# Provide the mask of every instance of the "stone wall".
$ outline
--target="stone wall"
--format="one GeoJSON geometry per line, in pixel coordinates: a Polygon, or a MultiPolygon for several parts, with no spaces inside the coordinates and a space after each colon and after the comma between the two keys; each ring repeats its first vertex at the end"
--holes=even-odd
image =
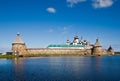
{"type": "Polygon", "coordinates": [[[24,55],[27,54],[78,54],[85,55],[89,54],[93,55],[91,54],[96,55],[106,55],[104,54],[114,55],[114,52],[109,52],[105,50],[102,49],[102,47],[94,47],[92,51],[92,49],[56,49],[42,48],[26,48],[26,45],[24,44],[13,44],[12,49],[14,51],[14,54],[24,55]],[[16,50],[17,52],[16,54],[15,52],[16,50]]]}
{"type": "Polygon", "coordinates": [[[39,49],[32,48],[28,48],[30,49],[27,49],[28,54],[83,54],[81,55],[86,54],[91,54],[91,50],[89,49],[51,49],[43,48],[45,49],[41,48],[42,49],[38,48],[39,49]]]}
{"type": "Polygon", "coordinates": [[[20,43],[16,44],[18,43],[13,43],[12,45],[12,49],[14,54],[18,54],[23,55],[28,53],[26,49],[26,45],[24,44],[18,44],[20,43]]]}

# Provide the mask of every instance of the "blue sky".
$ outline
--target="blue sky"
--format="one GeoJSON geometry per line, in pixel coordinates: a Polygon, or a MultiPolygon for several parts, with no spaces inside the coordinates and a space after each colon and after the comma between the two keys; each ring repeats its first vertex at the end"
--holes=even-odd
{"type": "Polygon", "coordinates": [[[45,47],[50,44],[56,44],[65,43],[67,39],[71,40],[72,41],[74,36],[77,35],[80,37],[82,36],[85,39],[92,43],[95,43],[96,38],[100,38],[99,39],[104,48],[108,48],[109,45],[112,45],[115,50],[120,51],[120,40],[119,36],[120,32],[120,0],[0,0],[0,38],[1,38],[0,42],[0,46],[1,50],[6,49],[10,49],[11,47],[12,42],[14,42],[17,32],[21,32],[21,37],[26,44],[28,48],[34,48],[45,47]]]}

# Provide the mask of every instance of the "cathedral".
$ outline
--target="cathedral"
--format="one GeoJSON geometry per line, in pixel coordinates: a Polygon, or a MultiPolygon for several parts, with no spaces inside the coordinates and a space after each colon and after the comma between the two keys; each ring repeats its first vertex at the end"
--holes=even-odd
{"type": "Polygon", "coordinates": [[[86,40],[83,40],[81,36],[81,38],[80,41],[78,36],[75,36],[72,42],[70,40],[66,40],[68,41],[64,44],[52,44],[47,46],[49,47],[43,48],[27,48],[26,44],[24,43],[26,42],[23,42],[20,36],[20,33],[18,33],[15,40],[12,44],[12,48],[14,56],[15,55],[19,55],[34,54],[73,54],[88,55],[86,54],[93,55],[114,55],[114,51],[111,46],[106,50],[103,49],[98,39],[97,38],[95,44],[90,44],[90,42],[86,40]]]}

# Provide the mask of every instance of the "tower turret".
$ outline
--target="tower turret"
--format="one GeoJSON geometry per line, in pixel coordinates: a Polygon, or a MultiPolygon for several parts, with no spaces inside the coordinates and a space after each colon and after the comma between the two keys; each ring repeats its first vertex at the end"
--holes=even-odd
{"type": "Polygon", "coordinates": [[[24,42],[22,40],[20,36],[20,33],[17,33],[16,39],[12,44],[12,46],[13,54],[18,55],[22,55],[27,54],[26,46],[24,42]]]}
{"type": "Polygon", "coordinates": [[[70,45],[70,41],[68,39],[66,43],[68,45],[70,45]]]}
{"type": "Polygon", "coordinates": [[[76,45],[79,43],[79,38],[80,37],[76,36],[74,38],[73,44],[76,45]]]}
{"type": "Polygon", "coordinates": [[[107,51],[109,54],[114,55],[114,51],[112,47],[110,46],[107,51]]]}
{"type": "Polygon", "coordinates": [[[96,39],[96,41],[93,47],[93,54],[96,55],[102,55],[104,52],[102,48],[101,44],[100,44],[98,39],[96,39]]]}

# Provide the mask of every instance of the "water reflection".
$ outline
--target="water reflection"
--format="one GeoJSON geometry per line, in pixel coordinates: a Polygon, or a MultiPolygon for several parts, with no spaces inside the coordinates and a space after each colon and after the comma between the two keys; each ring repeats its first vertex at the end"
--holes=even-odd
{"type": "Polygon", "coordinates": [[[75,81],[79,80],[88,81],[86,80],[93,81],[116,81],[120,80],[119,74],[120,76],[120,69],[119,71],[120,65],[120,57],[113,56],[111,57],[46,57],[28,58],[23,58],[5,59],[0,59],[0,81],[40,81],[47,80],[45,81],[56,80],[62,80],[75,81]]]}
{"type": "Polygon", "coordinates": [[[58,77],[61,77],[61,79],[68,80],[68,79],[70,80],[74,79],[73,78],[77,80],[78,79],[80,79],[80,73],[79,72],[83,73],[82,72],[83,68],[82,65],[83,67],[82,60],[83,59],[85,58],[83,57],[61,57],[57,58],[59,57],[54,58],[56,57],[53,57],[49,58],[49,60],[50,67],[53,71],[57,71],[55,73],[51,73],[57,76],[56,77],[55,79],[59,80],[60,78],[58,77]]]}
{"type": "Polygon", "coordinates": [[[14,58],[13,61],[14,68],[15,72],[16,80],[23,80],[24,78],[24,62],[25,58],[14,58]]]}

